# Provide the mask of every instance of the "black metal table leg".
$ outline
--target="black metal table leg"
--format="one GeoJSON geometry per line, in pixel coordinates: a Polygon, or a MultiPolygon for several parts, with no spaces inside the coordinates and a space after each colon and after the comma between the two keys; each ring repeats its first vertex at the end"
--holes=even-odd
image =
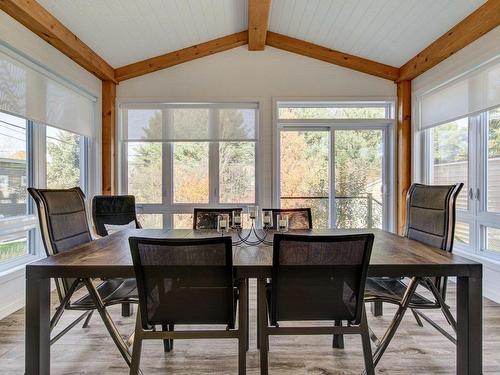
{"type": "Polygon", "coordinates": [[[31,274],[29,265],[26,270],[26,312],[25,335],[26,339],[25,344],[25,375],[50,375],[50,279],[38,279],[31,274]]]}
{"type": "Polygon", "coordinates": [[[468,277],[457,277],[457,350],[456,354],[457,372],[458,375],[482,375],[482,278],[468,277]]]}

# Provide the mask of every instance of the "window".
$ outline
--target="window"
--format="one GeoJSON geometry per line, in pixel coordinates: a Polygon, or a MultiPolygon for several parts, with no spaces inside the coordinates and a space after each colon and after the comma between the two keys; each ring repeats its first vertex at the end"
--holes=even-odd
{"type": "Polygon", "coordinates": [[[393,112],[391,102],[277,102],[279,147],[277,163],[279,170],[278,182],[279,190],[277,200],[282,208],[310,207],[312,211],[314,226],[321,228],[331,227],[344,228],[390,228],[390,186],[391,166],[388,156],[391,151],[392,140],[393,112]]]}
{"type": "Polygon", "coordinates": [[[27,187],[32,186],[40,188],[63,188],[79,186],[87,193],[95,192],[87,187],[98,186],[92,181],[88,182],[88,177],[96,175],[87,173],[88,166],[97,164],[94,155],[98,154],[93,141],[96,130],[95,123],[97,98],[51,71],[2,44],[0,48],[0,236],[0,272],[36,259],[45,254],[37,229],[37,218],[32,201],[27,192],[27,187]]]}
{"type": "Polygon", "coordinates": [[[417,113],[417,123],[420,133],[415,139],[420,142],[418,159],[421,163],[421,177],[424,182],[435,184],[451,184],[462,182],[464,186],[457,200],[457,219],[455,231],[455,248],[482,256],[500,259],[500,87],[497,80],[500,75],[500,60],[496,59],[483,65],[438,87],[422,93],[416,93],[417,113]]]}
{"type": "Polygon", "coordinates": [[[15,260],[28,255],[32,252],[29,245],[33,238],[35,223],[30,218],[29,213],[30,209],[26,191],[28,178],[30,174],[29,166],[31,157],[30,146],[30,123],[24,119],[0,112],[0,265],[6,262],[15,260]]]}
{"type": "Polygon", "coordinates": [[[27,214],[27,207],[26,178],[28,171],[28,152],[27,121],[15,116],[0,113],[0,208],[0,219],[10,218],[27,214]]]}
{"type": "Polygon", "coordinates": [[[85,191],[84,177],[85,157],[81,154],[85,151],[84,144],[84,137],[67,131],[47,126],[46,129],[46,174],[47,172],[46,182],[47,188],[61,189],[79,186],[85,191]]]}
{"type": "Polygon", "coordinates": [[[16,264],[41,254],[41,244],[37,243],[36,228],[37,219],[31,201],[28,197],[27,187],[37,181],[36,186],[52,188],[65,188],[79,186],[85,191],[87,186],[85,168],[87,164],[87,142],[85,137],[63,130],[37,124],[19,117],[0,112],[0,269],[6,268],[12,264],[16,264]],[[37,145],[44,151],[35,153],[33,151],[37,145]],[[46,167],[36,167],[42,165],[46,167]]]}
{"type": "Polygon", "coordinates": [[[122,104],[120,192],[136,195],[139,213],[145,220],[144,227],[163,227],[192,228],[192,211],[194,207],[223,206],[242,206],[256,203],[256,154],[258,127],[258,109],[256,104],[241,103],[170,103],[166,104],[122,104]]]}
{"type": "Polygon", "coordinates": [[[468,118],[464,118],[435,127],[430,129],[430,137],[431,153],[429,179],[432,184],[439,185],[453,184],[459,181],[464,183],[463,191],[461,191],[457,201],[457,209],[468,209],[468,201],[467,197],[468,191],[468,184],[469,168],[468,164],[469,158],[468,148],[469,142],[469,131],[468,118]]]}

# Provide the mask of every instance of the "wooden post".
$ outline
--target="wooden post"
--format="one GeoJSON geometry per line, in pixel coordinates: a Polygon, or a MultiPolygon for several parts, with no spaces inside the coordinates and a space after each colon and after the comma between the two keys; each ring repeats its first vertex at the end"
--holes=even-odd
{"type": "Polygon", "coordinates": [[[406,221],[406,196],[411,183],[411,81],[402,81],[397,83],[397,190],[396,194],[397,210],[397,230],[398,234],[403,234],[406,221]]]}
{"type": "Polygon", "coordinates": [[[110,195],[115,194],[116,190],[115,173],[116,135],[116,110],[115,106],[116,92],[116,84],[111,81],[103,81],[102,84],[102,193],[105,195],[110,195]]]}

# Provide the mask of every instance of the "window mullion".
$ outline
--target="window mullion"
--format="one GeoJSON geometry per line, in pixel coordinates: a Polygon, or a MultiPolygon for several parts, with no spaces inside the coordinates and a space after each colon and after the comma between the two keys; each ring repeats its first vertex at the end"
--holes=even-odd
{"type": "MultiPolygon", "coordinates": [[[[219,204],[220,200],[219,167],[219,142],[213,141],[209,143],[209,203],[215,205],[219,204]]],[[[209,131],[210,139],[217,140],[219,139],[219,129],[218,125],[219,117],[219,110],[211,108],[209,114],[209,131]]]]}
{"type": "MultiPolygon", "coordinates": [[[[173,228],[173,215],[170,213],[166,213],[169,208],[173,206],[173,160],[174,142],[163,142],[162,145],[162,207],[163,217],[163,226],[166,228],[173,228]]],[[[174,133],[172,128],[171,130],[171,124],[173,124],[172,112],[168,109],[163,109],[162,114],[162,124],[163,138],[172,139],[170,132],[174,133]]]]}

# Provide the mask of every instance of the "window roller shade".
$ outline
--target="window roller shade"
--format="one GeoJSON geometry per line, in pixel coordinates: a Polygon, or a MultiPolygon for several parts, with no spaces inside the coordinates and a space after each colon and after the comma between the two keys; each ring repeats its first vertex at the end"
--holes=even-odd
{"type": "Polygon", "coordinates": [[[428,92],[417,98],[420,112],[420,128],[424,129],[428,128],[498,106],[500,106],[500,57],[479,68],[443,86],[428,92]]]}
{"type": "Polygon", "coordinates": [[[232,105],[227,107],[222,104],[205,104],[193,105],[167,104],[169,105],[153,106],[144,105],[140,108],[123,106],[122,112],[125,125],[121,137],[122,141],[179,142],[242,141],[255,141],[257,137],[257,105],[250,104],[232,105]]]}
{"type": "Polygon", "coordinates": [[[95,99],[81,93],[76,89],[71,88],[69,84],[64,84],[50,74],[46,74],[34,68],[31,63],[21,56],[17,56],[13,51],[8,52],[6,47],[0,45],[0,110],[43,124],[48,125],[89,137],[94,136],[94,113],[95,99]]]}

